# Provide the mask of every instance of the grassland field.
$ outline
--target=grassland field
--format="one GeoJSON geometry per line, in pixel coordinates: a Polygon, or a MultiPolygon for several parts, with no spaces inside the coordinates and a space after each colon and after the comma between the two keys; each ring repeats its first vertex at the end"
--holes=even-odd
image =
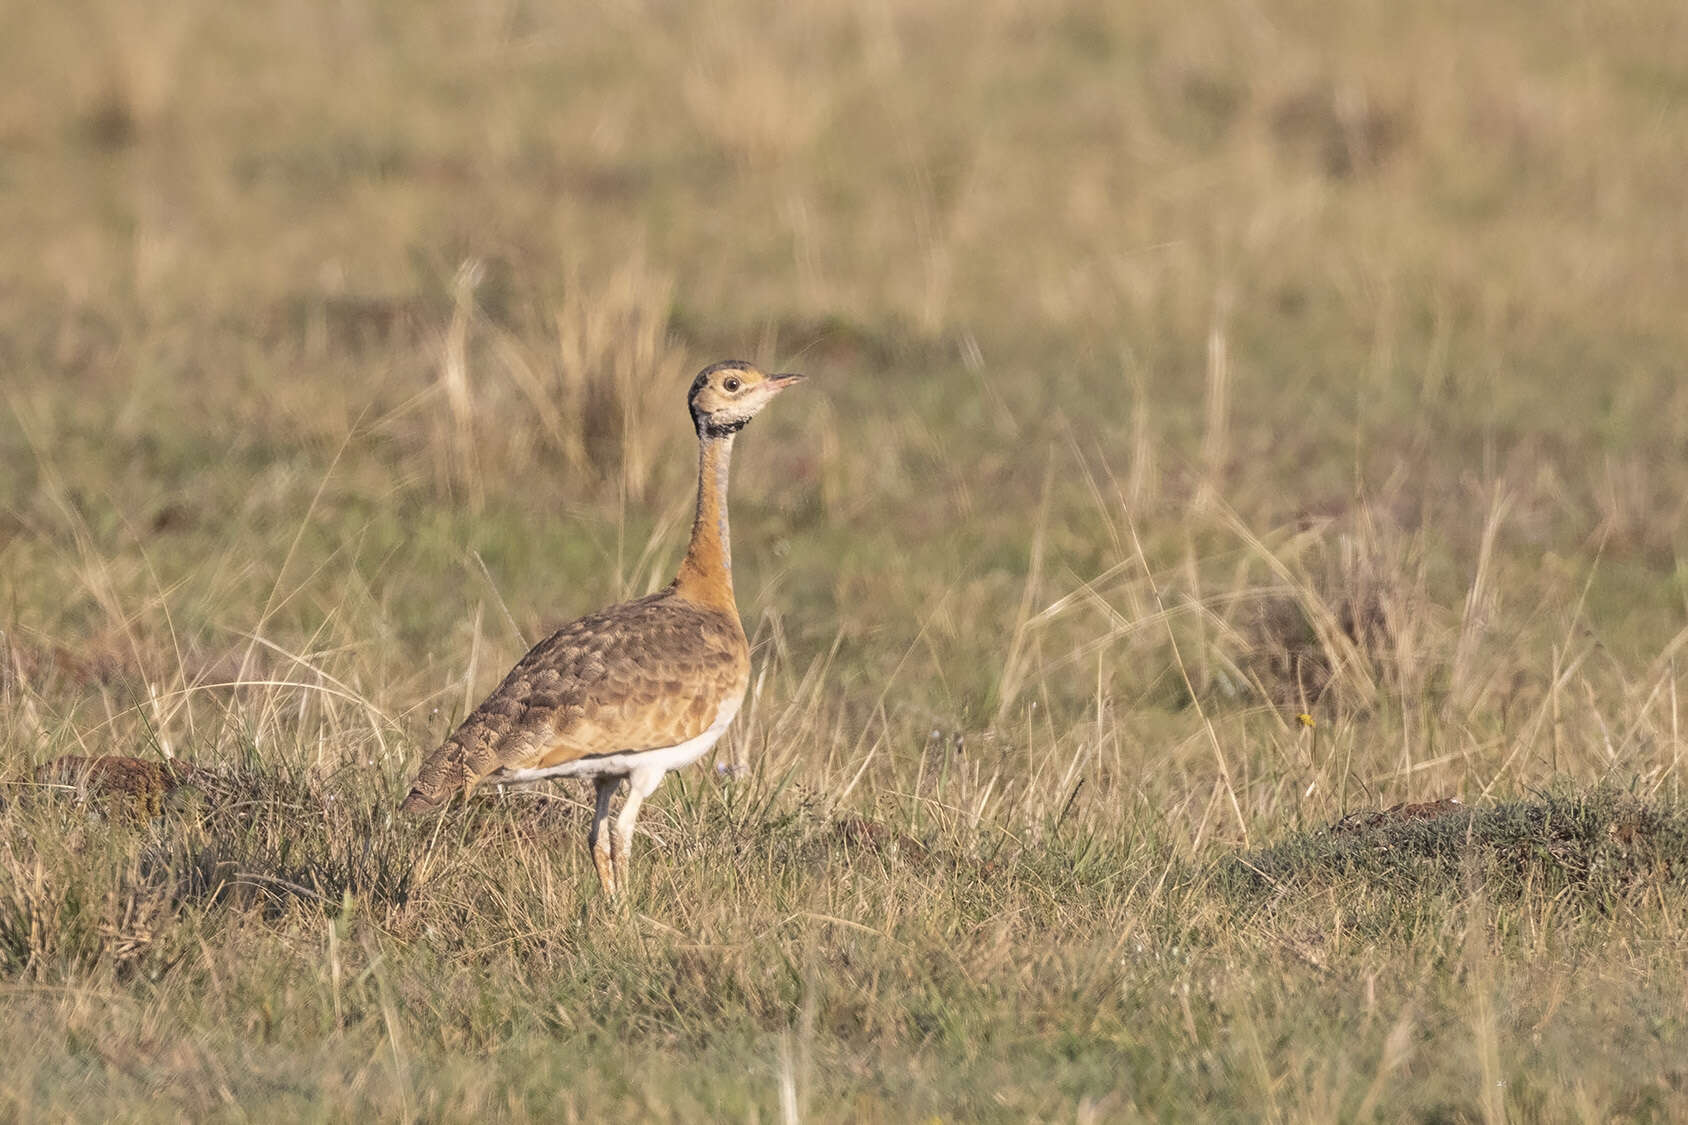
{"type": "Polygon", "coordinates": [[[130,0],[6,6],[0,88],[0,1119],[22,1121],[1688,1121],[1688,405],[1688,7],[1675,1],[1152,5],[1001,0],[770,4],[130,0]],[[410,770],[531,643],[563,620],[666,583],[685,543],[696,466],[681,397],[694,370],[730,356],[812,376],[747,431],[734,464],[737,600],[754,646],[751,696],[713,759],[669,779],[647,806],[627,902],[602,901],[584,845],[586,794],[570,784],[487,797],[428,821],[394,816],[410,770]],[[190,763],[197,782],[126,805],[36,777],[66,753],[190,763]]]}

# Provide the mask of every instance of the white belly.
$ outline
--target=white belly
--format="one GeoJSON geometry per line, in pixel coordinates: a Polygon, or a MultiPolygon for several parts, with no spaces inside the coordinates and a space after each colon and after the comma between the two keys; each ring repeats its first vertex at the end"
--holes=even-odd
{"type": "Polygon", "coordinates": [[[711,725],[699,735],[672,746],[596,755],[546,767],[500,771],[487,779],[495,783],[521,783],[561,777],[580,777],[625,776],[636,770],[659,769],[665,772],[681,768],[703,756],[718,740],[733,720],[742,703],[742,695],[722,702],[711,725]]]}

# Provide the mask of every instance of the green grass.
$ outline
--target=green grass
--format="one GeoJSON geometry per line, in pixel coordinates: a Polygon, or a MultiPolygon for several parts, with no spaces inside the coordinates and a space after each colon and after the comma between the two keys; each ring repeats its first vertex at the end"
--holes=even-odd
{"type": "Polygon", "coordinates": [[[1527,5],[1216,9],[1081,4],[685,9],[310,5],[240,10],[192,2],[22,9],[0,42],[0,484],[0,1114],[21,1119],[1672,1120],[1688,1115],[1681,643],[1688,634],[1688,234],[1679,185],[1688,153],[1688,24],[1663,0],[1574,15],[1527,5]],[[679,399],[690,372],[731,355],[814,377],[748,431],[735,464],[735,581],[755,648],[752,697],[717,760],[669,780],[648,805],[626,909],[600,902],[585,851],[582,794],[564,785],[410,823],[390,815],[418,759],[548,627],[666,580],[682,550],[695,464],[679,399]],[[147,817],[34,784],[35,767],[62,754],[173,755],[215,772],[147,817]],[[1451,796],[1469,813],[1337,833],[1346,813],[1451,796]]]}

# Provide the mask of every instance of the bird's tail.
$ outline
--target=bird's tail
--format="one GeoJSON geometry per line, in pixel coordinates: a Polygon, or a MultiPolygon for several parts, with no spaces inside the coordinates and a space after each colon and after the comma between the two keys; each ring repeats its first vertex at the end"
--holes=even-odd
{"type": "Polygon", "coordinates": [[[403,814],[413,814],[422,813],[438,807],[444,803],[444,796],[432,796],[417,788],[412,788],[398,809],[403,814]]]}
{"type": "Polygon", "coordinates": [[[471,754],[463,736],[465,731],[475,732],[472,724],[467,724],[428,755],[419,768],[410,791],[400,807],[401,813],[419,813],[444,805],[454,797],[467,791],[497,763],[490,753],[471,754]]]}

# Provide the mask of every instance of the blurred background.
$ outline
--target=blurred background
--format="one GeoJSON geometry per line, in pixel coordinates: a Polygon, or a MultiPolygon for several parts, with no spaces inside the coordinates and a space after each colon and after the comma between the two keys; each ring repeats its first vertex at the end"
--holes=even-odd
{"type": "Polygon", "coordinates": [[[994,0],[820,3],[11,0],[0,19],[0,783],[0,912],[2,1105],[21,1117],[272,1114],[299,1120],[493,1116],[797,1120],[805,1098],[838,1120],[1176,1118],[1204,1105],[1247,1119],[1625,1119],[1683,1108],[1681,822],[1647,810],[1683,795],[1682,648],[1688,641],[1688,3],[1233,0],[1207,4],[994,0]],[[545,630],[670,578],[691,520],[696,459],[682,399],[693,371],[730,356],[812,376],[747,431],[734,462],[735,585],[755,651],[752,695],[718,762],[670,781],[647,809],[633,910],[614,919],[593,899],[576,792],[563,785],[413,825],[388,815],[417,761],[545,630]],[[8,796],[64,753],[175,757],[205,770],[205,803],[128,828],[8,796]],[[1357,809],[1458,797],[1490,819],[1378,848],[1318,830],[1357,809]]]}
{"type": "MultiPolygon", "coordinates": [[[[680,399],[689,372],[728,355],[813,374],[814,382],[756,425],[736,474],[741,601],[752,630],[792,681],[825,663],[828,697],[853,731],[892,713],[930,736],[990,730],[1041,699],[1063,725],[1118,705],[1143,711],[1127,736],[1143,754],[1204,695],[1240,715],[1385,698],[1473,729],[1481,785],[1518,766],[1507,724],[1542,701],[1579,635],[1611,655],[1605,672],[1641,684],[1683,628],[1688,262],[1688,10],[1657,0],[1539,10],[1529,5],[943,3],[775,6],[308,3],[242,7],[188,2],[16,6],[0,49],[0,358],[5,374],[0,545],[12,642],[37,665],[108,669],[91,679],[198,682],[250,665],[252,634],[325,645],[407,736],[422,741],[546,625],[667,579],[690,517],[693,458],[680,399]]],[[[1437,742],[1436,723],[1407,724],[1407,758],[1437,742]]]]}

